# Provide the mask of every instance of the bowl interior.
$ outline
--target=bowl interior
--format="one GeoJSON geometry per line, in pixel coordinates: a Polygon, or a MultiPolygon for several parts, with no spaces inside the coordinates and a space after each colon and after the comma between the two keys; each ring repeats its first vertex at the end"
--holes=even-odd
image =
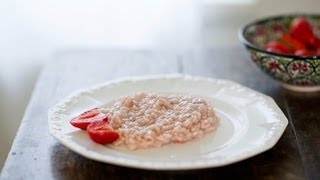
{"type": "Polygon", "coordinates": [[[245,26],[242,32],[243,37],[250,45],[255,47],[261,49],[265,46],[265,44],[273,40],[276,40],[280,38],[281,34],[285,33],[289,33],[289,31],[290,25],[293,19],[299,16],[303,16],[304,17],[308,20],[312,27],[313,31],[317,37],[320,37],[320,15],[308,15],[298,14],[296,15],[287,15],[268,18],[256,21],[245,26]]]}

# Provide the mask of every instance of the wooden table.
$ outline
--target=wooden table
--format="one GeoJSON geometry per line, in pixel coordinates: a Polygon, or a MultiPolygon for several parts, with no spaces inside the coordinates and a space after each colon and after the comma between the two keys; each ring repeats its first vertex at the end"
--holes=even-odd
{"type": "Polygon", "coordinates": [[[44,69],[38,81],[7,160],[1,174],[1,179],[104,179],[117,179],[121,178],[128,179],[171,179],[188,177],[196,179],[223,179],[227,178],[256,179],[320,179],[320,93],[304,94],[291,93],[281,88],[279,84],[262,73],[250,60],[243,48],[237,47],[229,49],[210,49],[177,54],[166,52],[144,51],[106,50],[69,51],[57,54],[44,69]],[[188,171],[154,171],[133,169],[106,164],[87,159],[71,151],[62,145],[48,133],[47,112],[49,108],[75,90],[120,77],[156,74],[164,74],[166,73],[180,73],[217,78],[229,79],[273,97],[288,118],[289,124],[279,142],[271,149],[261,154],[241,162],[223,167],[188,171]]]}

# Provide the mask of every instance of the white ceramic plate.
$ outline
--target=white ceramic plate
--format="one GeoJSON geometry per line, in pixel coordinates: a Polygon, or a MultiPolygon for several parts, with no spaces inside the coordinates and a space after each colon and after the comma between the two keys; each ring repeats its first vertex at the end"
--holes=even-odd
{"type": "Polygon", "coordinates": [[[90,159],[117,165],[136,168],[162,170],[196,169],[203,168],[223,166],[246,159],[269,149],[275,145],[283,133],[288,123],[288,121],[272,98],[238,84],[230,81],[187,76],[177,75],[162,75],[164,76],[139,77],[123,79],[110,82],[87,89],[81,90],[66,98],[49,110],[49,125],[50,133],[64,145],[74,151],[90,159]],[[208,134],[203,138],[183,144],[173,144],[158,148],[133,151],[116,148],[112,146],[105,146],[94,143],[89,138],[86,132],[70,126],[69,120],[74,116],[90,108],[102,106],[115,99],[125,95],[129,95],[139,91],[148,92],[183,94],[189,94],[202,97],[212,104],[220,120],[220,124],[216,131],[208,134]]]}

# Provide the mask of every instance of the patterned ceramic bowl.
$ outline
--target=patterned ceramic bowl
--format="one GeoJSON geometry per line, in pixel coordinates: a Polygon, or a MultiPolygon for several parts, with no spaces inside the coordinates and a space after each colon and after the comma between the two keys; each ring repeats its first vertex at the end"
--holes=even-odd
{"type": "Polygon", "coordinates": [[[293,55],[282,54],[265,51],[263,48],[265,44],[280,37],[282,33],[288,33],[290,24],[295,17],[302,16],[306,17],[312,26],[314,33],[320,38],[320,15],[301,15],[297,14],[295,15],[287,15],[279,16],[263,19],[247,24],[240,30],[239,37],[241,41],[246,47],[250,54],[253,61],[259,68],[272,77],[277,80],[280,81],[283,87],[291,90],[300,91],[320,91],[320,56],[301,57],[293,55]]]}

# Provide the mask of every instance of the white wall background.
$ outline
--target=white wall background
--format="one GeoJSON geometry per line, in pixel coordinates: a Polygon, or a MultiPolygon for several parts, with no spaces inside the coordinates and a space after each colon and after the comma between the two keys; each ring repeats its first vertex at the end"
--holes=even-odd
{"type": "Polygon", "coordinates": [[[309,12],[320,13],[320,0],[314,0],[197,0],[115,0],[30,0],[26,1],[20,0],[1,0],[0,5],[0,130],[0,169],[6,157],[28,101],[38,74],[42,66],[56,50],[68,48],[101,48],[116,47],[137,49],[142,48],[156,48],[169,49],[175,51],[185,51],[189,49],[207,47],[223,47],[238,46],[237,31],[241,25],[254,19],[268,15],[290,12],[309,12]]]}

